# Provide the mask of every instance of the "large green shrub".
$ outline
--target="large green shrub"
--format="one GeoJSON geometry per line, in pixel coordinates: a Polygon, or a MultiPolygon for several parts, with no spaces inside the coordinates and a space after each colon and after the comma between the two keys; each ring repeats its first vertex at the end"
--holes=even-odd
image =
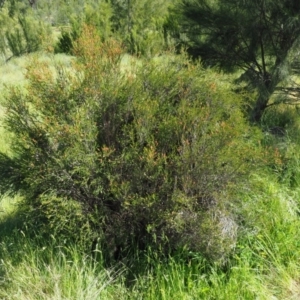
{"type": "MultiPolygon", "coordinates": [[[[175,56],[168,54],[160,59],[140,62],[125,69],[121,69],[122,48],[117,42],[109,40],[103,43],[92,27],[85,27],[76,44],[74,52],[79,60],[70,71],[59,67],[54,71],[44,63],[35,61],[28,67],[27,78],[29,83],[25,94],[13,89],[6,103],[6,126],[15,136],[12,157],[2,153],[0,157],[0,170],[3,177],[0,183],[1,192],[22,193],[31,207],[42,211],[50,207],[51,224],[55,223],[52,217],[53,205],[45,206],[44,199],[54,199],[54,205],[60,199],[79,202],[84,216],[90,216],[90,229],[113,251],[137,242],[143,248],[150,242],[160,246],[168,245],[173,249],[187,245],[191,250],[200,251],[213,258],[219,258],[228,253],[235,243],[237,226],[227,207],[226,191],[245,175],[249,164],[256,162],[258,155],[253,151],[249,140],[251,133],[240,110],[240,99],[219,83],[215,74],[189,62],[185,55],[175,56]]],[[[65,220],[57,211],[58,226],[65,220]]],[[[77,217],[69,209],[70,218],[77,217]]]]}

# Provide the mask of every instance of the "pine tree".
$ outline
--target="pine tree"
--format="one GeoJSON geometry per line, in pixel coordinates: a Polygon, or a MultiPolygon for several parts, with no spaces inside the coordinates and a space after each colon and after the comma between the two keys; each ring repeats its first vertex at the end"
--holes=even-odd
{"type": "Polygon", "coordinates": [[[296,0],[259,0],[255,1],[233,0],[218,0],[214,1],[204,0],[183,0],[178,9],[180,21],[181,41],[188,46],[189,52],[196,57],[200,57],[206,65],[216,65],[223,69],[231,71],[237,68],[246,71],[245,76],[250,83],[259,91],[256,102],[251,113],[251,119],[256,122],[260,120],[268,104],[269,99],[278,85],[284,78],[282,70],[288,62],[288,55],[291,49],[296,46],[300,33],[300,2],[296,0]]]}

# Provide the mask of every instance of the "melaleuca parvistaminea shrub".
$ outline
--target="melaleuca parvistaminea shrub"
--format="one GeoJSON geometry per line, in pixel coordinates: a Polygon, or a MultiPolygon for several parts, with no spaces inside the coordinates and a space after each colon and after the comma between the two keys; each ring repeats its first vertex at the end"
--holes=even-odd
{"type": "Polygon", "coordinates": [[[191,64],[185,56],[166,56],[166,60],[141,61],[128,72],[121,68],[122,48],[119,43],[109,40],[103,43],[91,27],[85,27],[74,49],[78,59],[71,70],[58,69],[54,72],[47,65],[36,62],[28,68],[27,78],[29,82],[26,95],[12,92],[7,102],[6,125],[14,134],[13,148],[15,155],[9,157],[3,153],[0,158],[0,169],[8,176],[0,185],[2,192],[9,188],[14,192],[22,193],[33,207],[42,207],[40,195],[50,194],[55,197],[76,201],[81,205],[83,214],[90,216],[91,226],[96,233],[101,231],[101,237],[106,245],[112,249],[123,248],[134,242],[143,247],[150,243],[160,246],[181,247],[185,245],[195,251],[200,251],[213,258],[222,257],[234,246],[236,235],[236,227],[234,221],[226,211],[222,195],[245,174],[250,162],[258,158],[248,142],[250,131],[240,110],[239,98],[215,83],[215,74],[205,71],[198,65],[191,64]],[[207,244],[212,245],[209,251],[205,251],[207,244]]]}

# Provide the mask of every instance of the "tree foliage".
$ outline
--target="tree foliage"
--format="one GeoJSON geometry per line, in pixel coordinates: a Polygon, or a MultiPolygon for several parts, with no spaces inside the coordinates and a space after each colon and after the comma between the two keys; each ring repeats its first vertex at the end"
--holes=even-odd
{"type": "Polygon", "coordinates": [[[291,49],[296,46],[300,33],[300,5],[299,1],[293,0],[280,1],[274,0],[245,1],[241,0],[210,1],[206,0],[183,0],[178,8],[180,28],[183,39],[185,36],[189,51],[193,56],[200,57],[206,65],[216,65],[226,70],[231,70],[237,68],[247,71],[244,77],[249,82],[258,90],[257,100],[253,108],[251,117],[253,121],[259,121],[268,103],[269,98],[274,92],[277,85],[283,80],[285,75],[282,71],[289,62],[287,58],[291,49]]]}

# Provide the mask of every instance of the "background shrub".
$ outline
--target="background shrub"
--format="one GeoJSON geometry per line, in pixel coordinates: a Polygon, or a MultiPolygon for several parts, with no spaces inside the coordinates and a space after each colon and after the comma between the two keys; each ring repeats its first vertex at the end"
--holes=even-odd
{"type": "Polygon", "coordinates": [[[7,47],[3,47],[2,51],[5,53],[9,53],[15,56],[19,56],[37,51],[42,49],[44,44],[44,40],[51,38],[51,34],[49,30],[45,24],[29,15],[23,16],[21,15],[16,18],[12,19],[7,19],[8,21],[6,25],[2,31],[4,32],[3,39],[4,45],[7,47]]]}

